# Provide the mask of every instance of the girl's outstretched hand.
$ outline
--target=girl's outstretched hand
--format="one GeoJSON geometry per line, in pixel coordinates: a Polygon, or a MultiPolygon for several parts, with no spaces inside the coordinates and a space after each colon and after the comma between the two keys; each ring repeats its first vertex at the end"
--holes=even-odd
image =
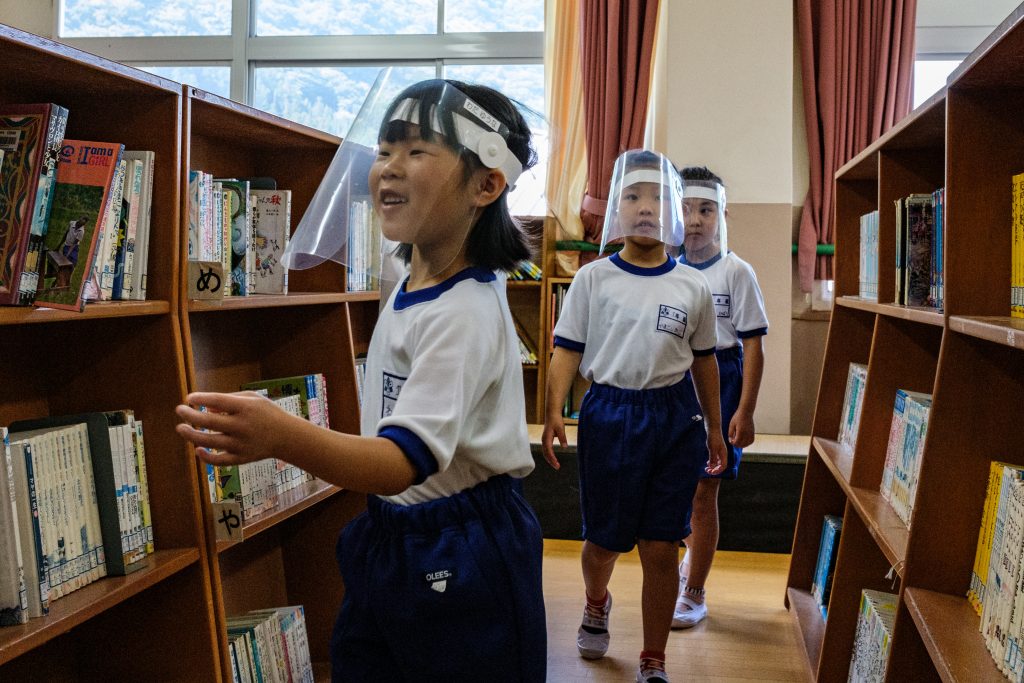
{"type": "Polygon", "coordinates": [[[196,392],[187,396],[187,404],[177,406],[175,413],[184,421],[175,428],[179,435],[196,446],[196,454],[206,462],[216,465],[235,465],[273,457],[291,416],[267,398],[255,392],[248,391],[235,393],[196,392]]]}

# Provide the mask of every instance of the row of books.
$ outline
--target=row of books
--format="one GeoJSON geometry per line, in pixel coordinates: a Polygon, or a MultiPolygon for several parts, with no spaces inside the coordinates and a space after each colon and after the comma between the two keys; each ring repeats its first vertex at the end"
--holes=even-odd
{"type": "Polygon", "coordinates": [[[942,252],[941,214],[944,196],[944,188],[930,193],[916,193],[895,201],[897,218],[895,303],[910,306],[942,308],[943,273],[942,252]]]}
{"type": "MultiPolygon", "coordinates": [[[[915,193],[895,201],[896,215],[895,304],[942,309],[944,305],[943,231],[945,189],[941,188],[931,193],[915,193]]],[[[866,299],[879,300],[879,210],[860,216],[859,275],[859,296],[866,299]]]]}
{"type": "Polygon", "coordinates": [[[822,615],[823,619],[827,620],[827,610],[836,563],[842,526],[842,517],[831,515],[825,515],[815,570],[812,582],[811,593],[822,615]]]}
{"type": "Polygon", "coordinates": [[[540,281],[542,278],[542,270],[535,264],[532,261],[524,260],[513,270],[506,271],[507,278],[511,281],[540,281]]]}
{"type": "Polygon", "coordinates": [[[124,575],[142,566],[142,561],[154,551],[153,527],[149,499],[142,420],[136,420],[131,409],[20,421],[0,430],[3,461],[0,465],[0,556],[5,560],[0,566],[0,625],[14,625],[47,614],[50,602],[108,575],[124,575]]]}
{"type": "Polygon", "coordinates": [[[932,398],[930,394],[902,389],[897,389],[880,489],[881,495],[891,506],[903,522],[909,526],[914,507],[919,480],[922,453],[927,430],[932,398]]]}
{"type": "Polygon", "coordinates": [[[867,366],[861,363],[850,363],[839,427],[838,439],[839,443],[852,450],[855,445],[863,407],[867,376],[867,366]]]}
{"type": "Polygon", "coordinates": [[[513,321],[518,339],[520,358],[522,365],[537,365],[538,361],[538,354],[537,349],[531,337],[517,317],[513,314],[513,321]]]}
{"type": "Polygon", "coordinates": [[[382,238],[379,218],[373,208],[371,198],[367,195],[353,200],[349,205],[349,214],[347,254],[348,277],[346,283],[347,292],[380,291],[380,284],[378,274],[381,270],[382,248],[382,238]]]}
{"type": "Polygon", "coordinates": [[[859,276],[859,296],[866,299],[877,300],[879,276],[878,269],[879,257],[878,253],[879,239],[879,211],[875,210],[860,216],[859,276]]]}
{"type": "Polygon", "coordinates": [[[848,680],[852,683],[877,683],[885,680],[885,673],[890,651],[898,595],[864,588],[861,595],[848,680]]]}
{"type": "Polygon", "coordinates": [[[80,311],[89,300],[145,300],[155,154],[151,151],[133,151],[116,142],[65,139],[69,110],[53,103],[10,105],[0,108],[0,145],[4,149],[0,178],[0,304],[45,306],[80,311]]]}
{"type": "Polygon", "coordinates": [[[1021,569],[1024,564],[1024,468],[1001,462],[992,462],[991,465],[978,542],[967,598],[981,617],[979,628],[996,665],[1006,675],[1014,681],[1024,680],[1024,574],[1021,569]]]}
{"type": "Polygon", "coordinates": [[[1011,261],[1011,317],[1018,318],[1024,318],[1024,173],[1012,176],[1011,228],[1012,232],[1011,261]]]}
{"type": "Polygon", "coordinates": [[[234,683],[312,683],[314,678],[303,609],[302,605],[249,611],[247,614],[228,618],[227,625],[229,652],[234,683]]]}
{"type": "MultiPolygon", "coordinates": [[[[274,508],[280,495],[314,479],[311,475],[290,463],[273,458],[237,465],[207,465],[207,476],[210,499],[214,504],[229,501],[238,502],[243,522],[274,508]]],[[[243,385],[241,389],[256,391],[273,400],[282,410],[304,418],[320,427],[330,428],[326,392],[326,380],[321,373],[257,381],[243,385]]]]}
{"type": "Polygon", "coordinates": [[[188,255],[190,261],[214,262],[221,265],[226,281],[222,283],[223,295],[245,296],[259,294],[288,294],[288,270],[280,263],[291,233],[291,191],[277,189],[275,180],[268,178],[216,178],[201,169],[189,172],[188,255]]]}

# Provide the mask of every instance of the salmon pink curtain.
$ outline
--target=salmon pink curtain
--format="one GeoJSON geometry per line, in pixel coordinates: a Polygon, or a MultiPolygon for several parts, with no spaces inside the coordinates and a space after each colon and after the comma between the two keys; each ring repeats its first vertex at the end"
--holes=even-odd
{"type": "Polygon", "coordinates": [[[614,160],[624,150],[642,147],[644,142],[654,46],[657,33],[658,0],[585,0],[581,4],[581,66],[583,83],[586,149],[587,155],[587,188],[582,203],[581,215],[585,241],[599,243],[614,160]]]}
{"type": "Polygon", "coordinates": [[[832,279],[831,256],[816,256],[817,244],[834,244],[834,173],[844,164],[908,113],[911,107],[915,41],[916,0],[796,0],[797,35],[800,52],[810,173],[808,194],[804,202],[799,231],[798,252],[799,280],[802,291],[809,292],[815,279],[832,279]]]}

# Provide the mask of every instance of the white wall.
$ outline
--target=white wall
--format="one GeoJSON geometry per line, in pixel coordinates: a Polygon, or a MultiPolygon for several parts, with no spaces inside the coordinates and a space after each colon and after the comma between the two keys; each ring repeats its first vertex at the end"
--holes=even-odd
{"type": "Polygon", "coordinates": [[[53,29],[57,0],[0,0],[0,22],[42,36],[49,37],[53,36],[53,29]]]}
{"type": "Polygon", "coordinates": [[[726,181],[730,210],[730,246],[753,265],[765,297],[770,324],[770,334],[765,338],[766,364],[755,421],[759,433],[790,433],[790,397],[791,244],[794,166],[793,4],[791,0],[669,0],[669,12],[667,153],[678,165],[708,165],[726,181]]]}

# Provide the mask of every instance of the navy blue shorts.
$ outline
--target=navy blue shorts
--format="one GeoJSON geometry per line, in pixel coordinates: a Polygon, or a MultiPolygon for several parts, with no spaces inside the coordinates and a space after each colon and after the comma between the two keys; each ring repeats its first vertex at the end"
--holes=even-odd
{"type": "MultiPolygon", "coordinates": [[[[714,476],[702,470],[701,478],[714,478],[730,480],[737,479],[739,466],[742,455],[742,448],[735,447],[729,443],[729,424],[738,407],[742,391],[743,381],[743,355],[742,346],[719,350],[715,352],[719,367],[723,439],[724,439],[728,455],[727,467],[720,473],[714,476]]],[[[690,393],[696,398],[691,373],[688,372],[684,379],[690,393]]]]}
{"type": "Polygon", "coordinates": [[[688,394],[683,382],[669,387],[650,390],[628,390],[594,383],[588,391],[581,407],[578,436],[578,453],[584,538],[610,551],[629,552],[638,540],[679,541],[690,534],[688,518],[699,477],[707,462],[706,432],[692,388],[688,394]]]}
{"type": "Polygon", "coordinates": [[[340,535],[336,552],[346,591],[331,639],[332,682],[400,681],[544,681],[546,676],[546,626],[542,587],[542,537],[539,523],[511,477],[502,475],[450,497],[411,506],[398,506],[371,495],[367,510],[351,522],[340,535]]]}

